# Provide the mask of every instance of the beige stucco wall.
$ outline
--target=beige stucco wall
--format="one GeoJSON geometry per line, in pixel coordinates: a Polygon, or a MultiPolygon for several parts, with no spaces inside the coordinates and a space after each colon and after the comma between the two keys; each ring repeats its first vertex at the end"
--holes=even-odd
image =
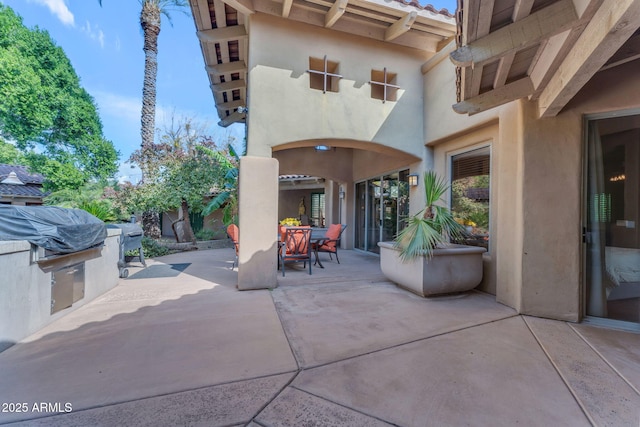
{"type": "Polygon", "coordinates": [[[525,314],[574,321],[580,320],[583,315],[582,298],[583,289],[581,228],[584,136],[583,136],[584,115],[640,108],[640,64],[633,62],[596,75],[557,117],[539,119],[537,103],[524,100],[514,102],[471,117],[454,114],[450,107],[454,101],[455,75],[450,62],[444,61],[425,75],[425,141],[433,150],[425,160],[425,165],[433,162],[435,169],[446,174],[449,154],[482,141],[490,136],[492,148],[491,230],[492,248],[485,260],[485,276],[481,289],[496,293],[497,300],[510,306],[525,314]]]}
{"type": "Polygon", "coordinates": [[[423,52],[271,16],[256,14],[251,16],[248,66],[250,83],[248,99],[248,155],[270,156],[272,147],[296,141],[338,138],[359,141],[373,141],[421,157],[423,136],[421,127],[423,106],[420,66],[429,55],[423,52]],[[330,61],[339,62],[338,73],[342,75],[337,93],[311,89],[309,82],[309,57],[323,58],[325,54],[330,61]],[[401,86],[397,102],[383,102],[370,96],[371,69],[381,70],[385,67],[398,75],[396,83],[401,86]]]}

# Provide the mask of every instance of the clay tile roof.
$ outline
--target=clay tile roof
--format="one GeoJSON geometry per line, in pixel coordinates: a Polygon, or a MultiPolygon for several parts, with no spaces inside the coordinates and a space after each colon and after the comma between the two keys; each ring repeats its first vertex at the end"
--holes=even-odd
{"type": "Polygon", "coordinates": [[[454,14],[450,12],[445,8],[438,10],[430,4],[422,5],[416,0],[404,1],[406,0],[393,0],[405,5],[409,5],[417,8],[422,10],[426,10],[449,17],[454,17],[454,14]]]}

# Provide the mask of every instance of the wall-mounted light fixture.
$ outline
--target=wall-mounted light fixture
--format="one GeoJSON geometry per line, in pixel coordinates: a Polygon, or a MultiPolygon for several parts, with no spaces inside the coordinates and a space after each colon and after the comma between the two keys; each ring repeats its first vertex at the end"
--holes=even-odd
{"type": "Polygon", "coordinates": [[[241,114],[245,114],[248,113],[248,108],[245,106],[241,106],[237,108],[237,112],[241,114]]]}
{"type": "Polygon", "coordinates": [[[408,181],[409,185],[413,187],[418,185],[418,175],[416,174],[412,174],[408,175],[408,181]]]}
{"type": "Polygon", "coordinates": [[[345,198],[345,194],[344,190],[340,189],[339,192],[339,197],[340,199],[344,199],[345,198]]]}

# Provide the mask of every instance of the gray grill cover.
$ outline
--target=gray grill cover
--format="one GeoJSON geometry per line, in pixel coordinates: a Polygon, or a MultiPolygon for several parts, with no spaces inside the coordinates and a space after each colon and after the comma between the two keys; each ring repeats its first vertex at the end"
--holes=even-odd
{"type": "Polygon", "coordinates": [[[71,253],[86,249],[103,243],[107,235],[106,225],[100,220],[82,209],[71,209],[49,206],[28,206],[0,205],[0,240],[25,240],[31,243],[57,253],[71,253]]]}

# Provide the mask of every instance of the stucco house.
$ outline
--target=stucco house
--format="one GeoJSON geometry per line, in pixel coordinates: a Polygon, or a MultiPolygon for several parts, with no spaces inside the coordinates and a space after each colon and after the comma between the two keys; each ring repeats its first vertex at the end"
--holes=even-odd
{"type": "Polygon", "coordinates": [[[488,249],[484,259],[484,279],[479,288],[522,314],[572,321],[618,321],[619,326],[640,330],[640,201],[640,2],[632,0],[459,0],[456,17],[448,11],[396,0],[189,0],[222,127],[238,121],[247,125],[247,153],[240,166],[240,243],[238,289],[270,288],[277,285],[275,225],[279,218],[279,176],[296,175],[322,178],[326,223],[348,223],[341,244],[347,248],[377,252],[377,242],[392,239],[407,214],[418,211],[422,204],[420,186],[408,186],[408,177],[433,168],[453,182],[472,179],[485,185],[464,191],[489,206],[485,224],[480,233],[488,249]]]}

